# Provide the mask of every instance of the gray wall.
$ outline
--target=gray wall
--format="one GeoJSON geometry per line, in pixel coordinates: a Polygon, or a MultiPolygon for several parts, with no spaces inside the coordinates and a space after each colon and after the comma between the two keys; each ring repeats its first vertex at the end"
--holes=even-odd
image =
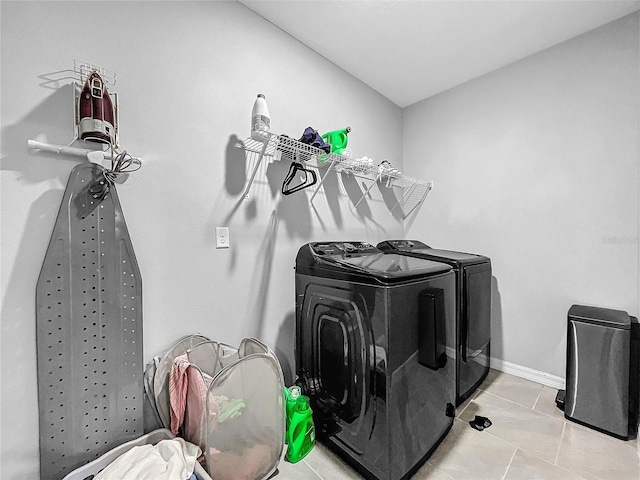
{"type": "Polygon", "coordinates": [[[563,377],[566,311],[573,302],[621,308],[638,315],[638,141],[638,15],[633,15],[402,110],[237,3],[229,2],[129,2],[30,2],[0,2],[2,64],[1,255],[1,479],[37,478],[38,439],[34,289],[69,172],[78,161],[28,152],[26,144],[29,137],[64,145],[72,139],[73,125],[69,71],[77,57],[118,71],[122,146],[145,160],[144,167],[117,188],[143,276],[145,359],[153,357],[183,334],[198,332],[229,343],[254,334],[275,348],[289,376],[293,353],[293,263],[298,247],[308,241],[336,238],[376,241],[391,237],[414,237],[440,247],[483,253],[494,261],[494,357],[563,377]],[[390,160],[409,175],[436,182],[422,209],[403,226],[377,188],[356,210],[353,205],[361,186],[349,179],[332,177],[310,208],[306,192],[283,198],[277,191],[289,165],[263,164],[248,199],[241,199],[244,183],[255,162],[233,146],[248,135],[251,106],[257,92],[267,95],[274,131],[296,137],[309,125],[324,131],[351,125],[350,143],[355,155],[390,160]],[[214,227],[231,226],[231,250],[215,250],[214,227]],[[95,10],[101,11],[100,27],[93,24],[95,10]]]}
{"type": "Polygon", "coordinates": [[[377,240],[402,234],[402,220],[392,216],[378,188],[355,209],[352,198],[360,189],[356,179],[330,177],[310,208],[307,191],[284,197],[278,192],[289,165],[285,162],[264,163],[246,201],[241,192],[256,159],[233,146],[249,135],[251,109],[257,93],[266,94],[274,131],[298,138],[308,125],[324,132],[351,125],[350,144],[354,155],[387,158],[402,167],[402,118],[398,107],[236,2],[2,2],[1,7],[2,89],[1,240],[2,254],[2,321],[1,340],[2,398],[1,479],[14,479],[38,477],[38,421],[35,322],[35,286],[69,174],[77,160],[28,152],[27,139],[32,138],[65,145],[73,138],[73,114],[70,72],[74,57],[116,70],[122,147],[144,159],[144,166],[117,189],[143,278],[144,350],[146,360],[161,352],[182,335],[198,332],[233,345],[245,336],[257,336],[277,350],[288,378],[293,357],[294,261],[297,249],[307,241],[334,239],[377,240]],[[230,226],[231,250],[215,249],[215,226],[230,226]]]}
{"type": "Polygon", "coordinates": [[[565,375],[566,312],[573,303],[595,305],[625,310],[634,316],[639,314],[639,116],[639,21],[635,13],[404,109],[404,170],[415,176],[434,180],[434,188],[417,219],[406,230],[406,237],[420,239],[434,246],[484,254],[492,257],[494,272],[493,333],[493,358],[561,377],[565,375]]]}

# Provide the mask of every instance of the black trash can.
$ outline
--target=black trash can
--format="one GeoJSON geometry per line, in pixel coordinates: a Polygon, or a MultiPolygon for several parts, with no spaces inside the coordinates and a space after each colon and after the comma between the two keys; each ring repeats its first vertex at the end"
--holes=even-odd
{"type": "Polygon", "coordinates": [[[568,313],[566,380],[566,394],[564,404],[564,415],[568,419],[622,439],[635,438],[637,427],[638,395],[638,365],[637,350],[638,320],[623,311],[577,305],[573,305],[568,313]]]}

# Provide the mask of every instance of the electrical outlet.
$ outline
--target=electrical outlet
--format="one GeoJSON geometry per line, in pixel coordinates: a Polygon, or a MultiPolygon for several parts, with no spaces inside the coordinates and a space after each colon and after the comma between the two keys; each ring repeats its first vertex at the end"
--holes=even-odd
{"type": "Polygon", "coordinates": [[[216,249],[226,248],[230,248],[229,231],[229,227],[216,227],[216,249]]]}

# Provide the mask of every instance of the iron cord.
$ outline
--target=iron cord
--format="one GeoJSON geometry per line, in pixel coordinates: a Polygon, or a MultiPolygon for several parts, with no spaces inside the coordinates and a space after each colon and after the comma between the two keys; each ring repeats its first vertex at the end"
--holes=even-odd
{"type": "Polygon", "coordinates": [[[103,178],[97,180],[89,186],[89,192],[94,199],[102,200],[108,194],[111,185],[113,185],[120,174],[134,172],[141,168],[141,163],[139,159],[134,158],[125,150],[111,158],[111,168],[104,168],[102,171],[103,178]]]}

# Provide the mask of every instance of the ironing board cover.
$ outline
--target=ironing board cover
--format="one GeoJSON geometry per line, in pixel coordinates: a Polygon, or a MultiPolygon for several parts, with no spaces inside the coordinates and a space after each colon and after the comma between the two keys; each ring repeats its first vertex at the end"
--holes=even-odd
{"type": "Polygon", "coordinates": [[[103,167],[86,162],[77,166],[71,172],[37,284],[36,293],[36,326],[41,480],[58,480],[74,469],[96,458],[120,444],[140,436],[143,432],[143,393],[142,308],[141,278],[115,187],[111,186],[105,197],[99,200],[90,195],[89,188],[96,180],[103,179],[103,167]]]}

